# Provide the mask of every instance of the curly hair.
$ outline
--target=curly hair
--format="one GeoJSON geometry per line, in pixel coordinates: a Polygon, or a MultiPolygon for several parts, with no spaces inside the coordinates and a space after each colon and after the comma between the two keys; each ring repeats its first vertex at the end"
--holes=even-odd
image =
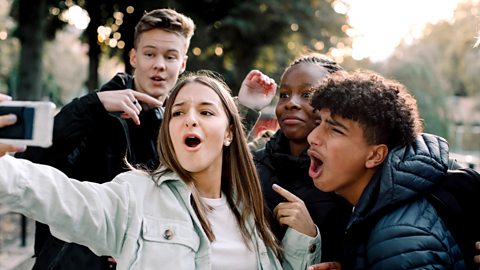
{"type": "Polygon", "coordinates": [[[423,124],[418,111],[416,100],[408,91],[405,86],[396,81],[390,80],[370,71],[357,71],[353,73],[340,76],[332,76],[325,79],[314,89],[315,91],[310,104],[317,110],[328,109],[332,115],[337,115],[358,122],[363,130],[365,136],[368,143],[373,144],[385,144],[391,149],[397,146],[409,144],[413,142],[418,133],[423,132],[423,124]]]}

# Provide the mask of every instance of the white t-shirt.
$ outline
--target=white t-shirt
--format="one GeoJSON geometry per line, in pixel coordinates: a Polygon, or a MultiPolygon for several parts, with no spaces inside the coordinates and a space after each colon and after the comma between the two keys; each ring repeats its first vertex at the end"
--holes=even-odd
{"type": "Polygon", "coordinates": [[[227,202],[226,197],[222,192],[221,198],[216,199],[202,198],[205,203],[214,209],[206,213],[216,239],[211,244],[212,255],[211,256],[212,270],[228,269],[233,270],[240,270],[257,269],[257,257],[252,244],[252,250],[250,250],[243,240],[240,229],[234,215],[227,202]]]}

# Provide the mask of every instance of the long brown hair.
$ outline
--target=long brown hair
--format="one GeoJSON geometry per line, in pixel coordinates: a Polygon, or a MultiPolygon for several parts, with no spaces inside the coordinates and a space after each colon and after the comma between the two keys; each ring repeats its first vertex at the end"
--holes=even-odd
{"type": "Polygon", "coordinates": [[[253,217],[255,228],[259,233],[266,245],[278,255],[280,254],[280,247],[268,226],[259,179],[249,150],[238,110],[231,95],[231,90],[220,77],[209,71],[200,71],[195,73],[191,73],[184,75],[173,89],[167,101],[163,123],[160,129],[158,140],[158,150],[161,166],[153,173],[154,179],[158,180],[160,176],[172,171],[178,174],[181,179],[192,189],[192,203],[203,228],[210,241],[214,240],[215,236],[206,215],[207,208],[202,202],[194,184],[192,175],[181,166],[177,160],[169,131],[172,107],[177,95],[185,85],[192,83],[202,84],[212,89],[220,97],[233,134],[233,138],[230,146],[224,146],[221,179],[221,188],[226,197],[227,201],[235,216],[239,225],[244,240],[251,249],[252,233],[246,225],[248,220],[253,217]]]}

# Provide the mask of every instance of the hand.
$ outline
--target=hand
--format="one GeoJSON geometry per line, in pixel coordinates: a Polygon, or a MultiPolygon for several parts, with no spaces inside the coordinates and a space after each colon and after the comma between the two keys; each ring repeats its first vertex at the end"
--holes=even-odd
{"type": "Polygon", "coordinates": [[[158,100],[146,94],[136,91],[129,89],[124,90],[104,91],[96,93],[98,96],[105,109],[109,112],[122,112],[121,117],[124,118],[130,118],[138,125],[140,124],[139,115],[143,107],[138,103],[141,101],[149,106],[153,107],[157,107],[162,106],[162,103],[158,100]]]}
{"type": "Polygon", "coordinates": [[[277,85],[273,79],[264,74],[258,70],[251,70],[247,75],[243,81],[239,92],[238,97],[239,103],[251,109],[259,111],[270,104],[274,96],[276,91],[277,85]]]}
{"type": "Polygon", "coordinates": [[[281,225],[286,225],[294,229],[299,232],[311,237],[315,237],[317,233],[316,227],[303,201],[299,198],[285,189],[275,184],[272,185],[273,190],[289,201],[280,203],[275,207],[274,211],[274,215],[281,225]]]}
{"type": "MultiPolygon", "coordinates": [[[[8,152],[20,152],[25,151],[26,147],[26,146],[22,145],[18,146],[14,145],[0,143],[0,157],[4,155],[8,152]]],[[[16,115],[12,114],[8,114],[6,115],[1,115],[0,118],[0,128],[10,125],[14,124],[17,120],[16,115]]],[[[3,101],[8,101],[12,98],[8,96],[3,94],[0,94],[0,102],[3,101]]]]}
{"type": "MultiPolygon", "coordinates": [[[[480,264],[480,255],[476,255],[475,257],[474,255],[474,261],[475,263],[480,264]]],[[[479,242],[476,242],[475,246],[478,252],[479,250],[480,252],[480,241],[478,241],[479,242]]]]}
{"type": "Polygon", "coordinates": [[[316,264],[308,267],[307,270],[341,270],[341,266],[340,263],[336,262],[326,262],[324,263],[316,264]]]}

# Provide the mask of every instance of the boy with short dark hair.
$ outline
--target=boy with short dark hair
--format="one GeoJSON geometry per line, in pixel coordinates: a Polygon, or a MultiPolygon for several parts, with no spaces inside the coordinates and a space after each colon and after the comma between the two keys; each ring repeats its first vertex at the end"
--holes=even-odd
{"type": "MultiPolygon", "coordinates": [[[[371,72],[360,71],[349,75],[332,77],[324,81],[318,86],[312,100],[312,106],[317,110],[320,117],[318,125],[310,134],[308,138],[310,146],[308,153],[311,159],[309,174],[312,178],[316,187],[325,192],[333,191],[348,200],[354,207],[345,235],[345,257],[341,269],[465,269],[465,264],[459,247],[434,208],[425,197],[425,192],[439,184],[448,167],[448,143],[443,139],[429,134],[420,134],[422,127],[415,99],[404,86],[397,82],[389,80],[371,72]]],[[[308,269],[327,269],[317,265],[308,269]]]]}
{"type": "MultiPolygon", "coordinates": [[[[188,17],[171,9],[157,9],[144,14],[135,28],[134,48],[130,55],[130,63],[134,68],[134,75],[119,73],[99,90],[74,100],[62,108],[55,118],[53,140],[53,145],[47,149],[29,147],[26,152],[16,155],[34,162],[50,165],[59,169],[70,177],[83,181],[91,181],[102,183],[112,180],[117,174],[130,170],[125,163],[125,159],[131,164],[150,169],[156,168],[159,162],[156,147],[159,127],[163,119],[163,104],[178,78],[186,69],[188,48],[195,29],[193,21],[188,17]]],[[[65,243],[52,236],[47,226],[37,222],[35,240],[35,253],[36,261],[34,269],[90,269],[113,269],[116,263],[109,258],[96,256],[88,248],[75,244],[65,243]]],[[[269,104],[268,98],[274,96],[276,86],[273,80],[257,71],[251,71],[242,85],[243,101],[261,107],[269,104]]]]}

